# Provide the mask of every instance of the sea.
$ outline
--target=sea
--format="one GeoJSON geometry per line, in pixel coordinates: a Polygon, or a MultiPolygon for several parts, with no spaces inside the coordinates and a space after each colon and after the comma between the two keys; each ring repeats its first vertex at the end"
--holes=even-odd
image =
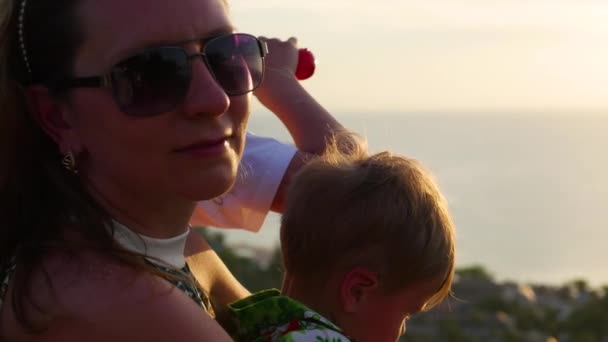
{"type": "MultiPolygon", "coordinates": [[[[418,159],[433,172],[448,200],[457,228],[457,267],[482,265],[499,280],[559,285],[569,281],[583,279],[593,286],[608,285],[608,115],[595,114],[483,113],[390,113],[376,114],[345,113],[335,115],[344,126],[365,136],[372,152],[388,150],[418,159]]],[[[223,230],[228,244],[270,248],[278,247],[279,215],[270,214],[260,232],[254,233],[238,230],[223,230]]],[[[249,129],[256,134],[270,136],[291,143],[289,133],[277,118],[267,112],[251,114],[249,129]]]]}

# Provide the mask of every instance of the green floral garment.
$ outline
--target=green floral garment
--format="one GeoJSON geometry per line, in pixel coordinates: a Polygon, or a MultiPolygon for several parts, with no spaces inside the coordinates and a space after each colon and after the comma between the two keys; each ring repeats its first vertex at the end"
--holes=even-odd
{"type": "Polygon", "coordinates": [[[237,327],[237,333],[234,337],[236,341],[275,342],[345,342],[352,341],[335,325],[323,316],[300,303],[286,296],[282,296],[278,290],[273,289],[259,292],[229,305],[231,313],[237,327]]]}
{"type": "Polygon", "coordinates": [[[180,274],[177,270],[156,264],[148,261],[148,264],[158,269],[162,272],[181,279],[185,273],[190,279],[186,280],[172,279],[168,277],[164,278],[183,292],[189,297],[198,305],[200,306],[213,317],[214,315],[212,307],[209,299],[193,276],[187,263],[185,265],[181,270],[182,274],[180,274]]]}

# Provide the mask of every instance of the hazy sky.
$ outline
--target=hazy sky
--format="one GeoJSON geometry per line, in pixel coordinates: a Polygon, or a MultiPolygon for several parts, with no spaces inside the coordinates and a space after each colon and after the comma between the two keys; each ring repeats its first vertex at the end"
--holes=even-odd
{"type": "Polygon", "coordinates": [[[319,63],[316,75],[305,83],[308,89],[334,112],[400,112],[423,111],[458,112],[479,111],[498,112],[561,112],[577,114],[583,111],[608,112],[608,23],[608,2],[599,0],[301,0],[231,0],[232,13],[239,30],[261,35],[287,38],[292,35],[299,37],[301,46],[310,48],[316,55],[319,63]]]}

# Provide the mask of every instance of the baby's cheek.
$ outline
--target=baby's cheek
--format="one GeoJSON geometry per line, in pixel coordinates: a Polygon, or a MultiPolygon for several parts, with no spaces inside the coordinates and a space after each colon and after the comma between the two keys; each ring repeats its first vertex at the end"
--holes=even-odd
{"type": "Polygon", "coordinates": [[[407,319],[408,318],[404,319],[401,325],[400,330],[399,336],[401,336],[405,335],[406,331],[406,327],[407,319]]]}

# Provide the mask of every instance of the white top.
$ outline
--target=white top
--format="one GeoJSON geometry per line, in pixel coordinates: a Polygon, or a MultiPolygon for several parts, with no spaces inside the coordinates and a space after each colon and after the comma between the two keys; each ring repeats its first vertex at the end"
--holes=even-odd
{"type": "Polygon", "coordinates": [[[174,267],[180,269],[186,265],[184,254],[185,246],[190,229],[188,227],[185,232],[177,236],[166,239],[159,239],[150,237],[134,232],[124,225],[114,220],[114,238],[124,249],[144,255],[145,255],[147,260],[158,265],[174,267]]]}
{"type": "Polygon", "coordinates": [[[201,202],[193,217],[192,224],[225,228],[240,228],[256,232],[260,229],[269,211],[273,200],[283,177],[293,157],[297,150],[295,146],[283,143],[271,138],[257,136],[252,133],[248,133],[243,157],[239,167],[239,176],[233,188],[225,194],[212,200],[201,202]]]}
{"type": "MultiPolygon", "coordinates": [[[[248,133],[244,154],[239,167],[239,176],[236,183],[230,191],[218,198],[201,202],[194,215],[192,224],[228,228],[241,228],[257,232],[261,227],[269,211],[279,185],[296,151],[294,146],[282,143],[272,138],[261,137],[248,133]]],[[[127,250],[147,256],[149,261],[159,265],[159,261],[180,269],[185,266],[184,250],[188,234],[190,230],[186,228],[185,232],[177,236],[166,239],[157,239],[136,233],[121,223],[114,221],[114,237],[119,244],[127,250]]]]}

